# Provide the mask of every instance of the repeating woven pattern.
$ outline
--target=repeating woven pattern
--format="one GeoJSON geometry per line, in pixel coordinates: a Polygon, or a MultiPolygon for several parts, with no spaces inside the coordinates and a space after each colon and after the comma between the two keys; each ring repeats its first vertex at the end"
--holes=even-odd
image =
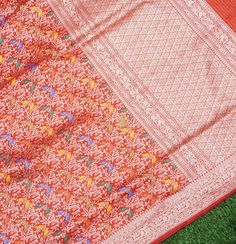
{"type": "Polygon", "coordinates": [[[236,168],[232,163],[235,158],[236,147],[234,141],[236,133],[235,98],[236,87],[234,54],[235,36],[221,24],[201,0],[118,1],[48,0],[53,10],[48,5],[46,1],[21,1],[13,0],[1,2],[0,31],[0,79],[0,164],[0,207],[0,238],[5,243],[102,243],[146,243],[167,233],[235,190],[236,168]]]}
{"type": "Polygon", "coordinates": [[[158,145],[141,126],[118,98],[75,42],[67,33],[45,1],[13,1],[0,6],[3,14],[0,18],[1,29],[0,74],[0,178],[0,241],[7,243],[99,243],[120,228],[148,210],[154,205],[180,190],[189,183],[186,177],[159,147],[158,145]]]}
{"type": "Polygon", "coordinates": [[[158,1],[152,5],[147,4],[142,8],[128,20],[118,26],[114,31],[108,32],[108,38],[113,46],[136,75],[144,88],[143,91],[153,98],[158,102],[157,107],[161,105],[176,122],[176,129],[184,129],[184,136],[178,140],[181,141],[187,135],[196,134],[194,140],[198,147],[208,158],[213,163],[220,162],[236,151],[235,144],[233,138],[236,132],[236,119],[235,114],[236,94],[236,77],[201,38],[197,35],[176,10],[168,1],[158,1]],[[212,122],[217,116],[227,110],[232,110],[228,116],[212,125],[203,132],[197,134],[197,131],[207,124],[212,122]]]}

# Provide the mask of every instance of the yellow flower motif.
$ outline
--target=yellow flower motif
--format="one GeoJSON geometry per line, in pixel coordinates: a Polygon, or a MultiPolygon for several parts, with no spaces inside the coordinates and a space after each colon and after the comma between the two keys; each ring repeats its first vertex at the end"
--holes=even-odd
{"type": "Polygon", "coordinates": [[[147,152],[145,153],[143,153],[142,156],[144,158],[148,158],[150,154],[147,152]]]}
{"type": "Polygon", "coordinates": [[[121,132],[124,133],[128,132],[130,130],[126,127],[122,128],[121,127],[121,132]]]}
{"type": "Polygon", "coordinates": [[[59,155],[63,155],[65,152],[65,150],[63,149],[59,149],[58,152],[59,155]]]}
{"type": "Polygon", "coordinates": [[[38,13],[38,17],[41,17],[43,13],[43,10],[41,9],[39,9],[38,13]]]}
{"type": "Polygon", "coordinates": [[[133,140],[135,135],[135,134],[134,130],[131,130],[130,135],[130,139],[133,140]]]}
{"type": "Polygon", "coordinates": [[[109,114],[112,114],[114,111],[114,105],[111,104],[109,108],[109,114]]]}
{"type": "Polygon", "coordinates": [[[25,209],[28,209],[30,206],[30,202],[31,201],[27,200],[25,202],[25,209]]]}
{"type": "Polygon", "coordinates": [[[89,178],[87,182],[87,186],[88,188],[91,187],[93,181],[92,178],[89,178]]]}
{"type": "Polygon", "coordinates": [[[48,132],[48,136],[52,136],[53,132],[53,129],[46,125],[43,125],[40,127],[42,131],[47,131],[48,132]]]}
{"type": "Polygon", "coordinates": [[[74,54],[71,58],[71,64],[74,65],[76,60],[76,58],[74,54]]]}
{"type": "Polygon", "coordinates": [[[179,183],[177,181],[173,186],[173,190],[177,190],[179,187],[179,183]]]}
{"type": "Polygon", "coordinates": [[[154,154],[154,156],[152,156],[152,164],[156,164],[157,160],[157,158],[154,154]]]}
{"type": "Polygon", "coordinates": [[[80,175],[82,176],[78,176],[79,181],[80,180],[83,180],[87,177],[84,175],[80,175]]]}
{"type": "Polygon", "coordinates": [[[28,101],[30,100],[24,100],[23,99],[22,104],[25,105],[29,106],[30,113],[31,112],[33,111],[35,107],[35,103],[33,102],[28,101]]]}
{"type": "Polygon", "coordinates": [[[149,152],[146,152],[142,154],[142,157],[145,158],[150,158],[151,160],[151,162],[154,166],[157,162],[157,158],[156,155],[153,154],[149,152]]]}
{"type": "Polygon", "coordinates": [[[11,179],[10,175],[7,175],[6,178],[6,183],[10,183],[11,179]]]}
{"type": "Polygon", "coordinates": [[[32,111],[33,111],[35,107],[35,103],[32,102],[29,107],[29,110],[32,111]]]}
{"type": "Polygon", "coordinates": [[[53,36],[53,40],[56,41],[58,37],[58,32],[54,32],[53,36]]]}
{"type": "MultiPolygon", "coordinates": [[[[84,78],[81,80],[83,84],[88,84],[86,83],[90,82],[90,90],[93,90],[95,86],[95,81],[91,78],[88,77],[84,78]]],[[[104,104],[106,107],[105,103],[104,104]]]]}
{"type": "Polygon", "coordinates": [[[123,127],[126,125],[126,121],[124,116],[122,114],[120,117],[119,115],[118,124],[123,127]]]}
{"type": "Polygon", "coordinates": [[[92,80],[90,85],[90,89],[93,90],[95,86],[95,82],[96,81],[92,80]]]}
{"type": "Polygon", "coordinates": [[[47,237],[49,233],[49,229],[47,228],[45,228],[43,235],[45,237],[47,237]]]}
{"type": "Polygon", "coordinates": [[[113,212],[112,211],[112,205],[110,204],[108,204],[107,211],[109,213],[113,212]]]}
{"type": "Polygon", "coordinates": [[[66,160],[70,160],[72,157],[72,153],[71,152],[67,152],[66,156],[66,160]]]}
{"type": "Polygon", "coordinates": [[[112,211],[112,204],[109,204],[111,203],[104,201],[100,201],[102,202],[98,202],[97,205],[100,207],[106,207],[106,209],[107,213],[111,213],[112,211]]]}
{"type": "Polygon", "coordinates": [[[101,201],[102,202],[98,202],[97,204],[99,207],[103,207],[107,205],[107,202],[101,201]]]}
{"type": "Polygon", "coordinates": [[[36,231],[43,231],[43,237],[47,237],[49,233],[49,229],[44,225],[42,224],[37,225],[35,227],[36,231]]]}
{"type": "Polygon", "coordinates": [[[33,12],[35,12],[37,8],[36,6],[32,6],[31,8],[30,6],[30,11],[33,12]]]}
{"type": "Polygon", "coordinates": [[[111,115],[114,111],[115,110],[115,106],[112,104],[108,102],[101,102],[100,105],[102,107],[108,108],[109,115],[110,113],[111,115]]]}
{"type": "Polygon", "coordinates": [[[6,80],[11,82],[12,85],[15,85],[17,80],[16,79],[15,77],[9,76],[11,77],[7,77],[6,80]]]}
{"type": "Polygon", "coordinates": [[[91,187],[93,182],[93,178],[91,177],[89,177],[85,175],[81,175],[77,177],[79,178],[77,179],[82,180],[86,180],[86,185],[89,189],[91,187]]]}
{"type": "Polygon", "coordinates": [[[165,184],[167,184],[171,183],[172,180],[170,179],[166,179],[164,180],[163,180],[165,184]]]}

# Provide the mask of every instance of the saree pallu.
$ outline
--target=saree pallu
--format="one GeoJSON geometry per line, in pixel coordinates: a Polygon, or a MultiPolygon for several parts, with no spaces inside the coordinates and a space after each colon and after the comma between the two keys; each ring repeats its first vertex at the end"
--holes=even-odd
{"type": "Polygon", "coordinates": [[[1,162],[0,175],[0,238],[5,243],[140,243],[159,242],[203,214],[235,191],[236,185],[236,146],[235,142],[236,124],[236,35],[204,0],[157,0],[115,1],[75,0],[21,1],[13,0],[0,3],[0,87],[0,158],[1,162]]]}

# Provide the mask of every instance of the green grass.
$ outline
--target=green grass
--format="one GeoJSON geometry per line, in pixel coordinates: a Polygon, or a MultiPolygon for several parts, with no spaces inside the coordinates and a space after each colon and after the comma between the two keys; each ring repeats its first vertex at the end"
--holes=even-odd
{"type": "Polygon", "coordinates": [[[163,244],[224,244],[236,244],[236,194],[235,194],[223,202],[215,208],[205,215],[201,217],[192,223],[176,233],[163,242],[163,244]]]}

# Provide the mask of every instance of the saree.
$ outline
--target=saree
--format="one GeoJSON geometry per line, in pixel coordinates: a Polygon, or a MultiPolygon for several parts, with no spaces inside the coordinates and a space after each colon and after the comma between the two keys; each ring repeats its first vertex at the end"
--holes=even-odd
{"type": "Polygon", "coordinates": [[[216,13],[218,5],[211,6],[204,0],[114,0],[110,1],[100,0],[13,0],[0,3],[0,163],[0,239],[5,243],[152,243],[159,243],[212,208],[236,191],[236,126],[236,44],[234,10],[227,17],[227,23],[216,13]]]}

